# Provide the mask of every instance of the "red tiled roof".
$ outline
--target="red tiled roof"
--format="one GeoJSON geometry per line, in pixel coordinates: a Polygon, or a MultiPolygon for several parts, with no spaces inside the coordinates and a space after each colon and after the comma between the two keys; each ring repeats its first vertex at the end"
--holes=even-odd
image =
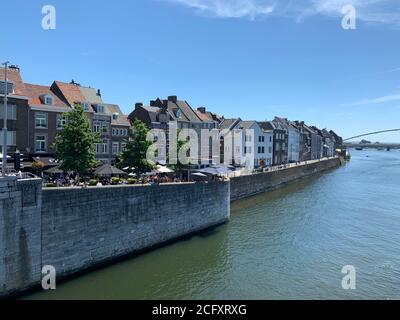
{"type": "MultiPolygon", "coordinates": [[[[25,87],[23,82],[19,71],[15,69],[9,68],[7,74],[8,81],[10,81],[14,83],[14,94],[20,96],[26,96],[26,94],[25,87]]],[[[0,81],[4,81],[4,68],[0,66],[0,81]]]]}
{"type": "Polygon", "coordinates": [[[52,92],[48,86],[38,85],[25,83],[25,87],[26,93],[29,98],[29,105],[44,105],[43,101],[39,97],[47,94],[52,96],[53,98],[53,102],[52,106],[61,107],[68,107],[61,99],[52,92]]]}
{"type": "Polygon", "coordinates": [[[65,83],[59,81],[55,81],[54,83],[59,89],[67,101],[70,106],[73,107],[75,102],[84,102],[87,100],[86,99],[81,92],[81,91],[77,85],[65,83]]]}

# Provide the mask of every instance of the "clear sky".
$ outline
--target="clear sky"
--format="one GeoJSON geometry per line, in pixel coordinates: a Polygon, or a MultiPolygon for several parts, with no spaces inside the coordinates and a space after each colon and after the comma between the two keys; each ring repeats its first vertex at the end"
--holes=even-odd
{"type": "MultiPolygon", "coordinates": [[[[226,117],[240,117],[246,120],[260,120],[271,119],[276,115],[333,129],[345,137],[371,131],[400,128],[400,0],[137,0],[133,1],[123,0],[106,1],[13,0],[6,3],[8,15],[2,10],[0,22],[7,31],[1,32],[0,60],[20,65],[24,80],[31,83],[51,84],[53,80],[68,81],[72,79],[84,85],[101,88],[105,102],[118,103],[127,114],[132,110],[135,102],[148,103],[150,99],[175,95],[186,100],[194,107],[202,105],[226,117]],[[356,9],[357,30],[343,30],[341,7],[352,3],[356,9]],[[42,30],[42,7],[48,3],[56,7],[56,30],[42,30]]],[[[400,133],[370,137],[374,141],[400,142],[400,133]]]]}

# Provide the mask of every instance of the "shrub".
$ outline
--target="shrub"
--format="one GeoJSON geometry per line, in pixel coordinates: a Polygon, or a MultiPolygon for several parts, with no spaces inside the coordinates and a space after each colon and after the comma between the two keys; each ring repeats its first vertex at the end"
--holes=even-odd
{"type": "Polygon", "coordinates": [[[99,181],[95,179],[91,179],[90,181],[89,179],[89,183],[88,181],[89,186],[96,186],[98,182],[99,181]]]}
{"type": "Polygon", "coordinates": [[[121,180],[121,179],[116,177],[112,177],[111,180],[111,184],[114,185],[120,184],[121,180]]]}
{"type": "Polygon", "coordinates": [[[137,179],[133,178],[128,178],[127,181],[128,184],[131,185],[136,184],[137,183],[137,179]]]}

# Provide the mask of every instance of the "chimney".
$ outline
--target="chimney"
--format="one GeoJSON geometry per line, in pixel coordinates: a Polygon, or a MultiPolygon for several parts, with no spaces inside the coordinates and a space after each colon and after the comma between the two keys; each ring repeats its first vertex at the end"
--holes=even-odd
{"type": "Polygon", "coordinates": [[[197,110],[202,113],[204,113],[202,114],[206,113],[206,108],[204,107],[198,107],[197,110]]]}
{"type": "Polygon", "coordinates": [[[99,88],[97,91],[97,96],[101,97],[101,91],[99,88]]]}
{"type": "Polygon", "coordinates": [[[7,68],[15,70],[16,72],[20,72],[20,67],[17,65],[11,65],[7,68]]]}
{"type": "Polygon", "coordinates": [[[143,107],[143,103],[139,102],[135,104],[135,110],[141,107],[143,107]]]}
{"type": "Polygon", "coordinates": [[[177,103],[178,97],[176,96],[169,96],[168,99],[168,101],[175,103],[177,103]]]}

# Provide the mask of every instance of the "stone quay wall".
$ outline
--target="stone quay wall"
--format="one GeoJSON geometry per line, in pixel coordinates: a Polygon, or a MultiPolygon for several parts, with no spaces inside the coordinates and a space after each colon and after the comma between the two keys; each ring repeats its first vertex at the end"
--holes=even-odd
{"type": "Polygon", "coordinates": [[[342,163],[342,159],[338,158],[331,158],[327,160],[323,160],[280,170],[232,178],[230,182],[231,186],[230,191],[230,197],[232,202],[238,200],[272,190],[283,185],[295,180],[331,169],[339,167],[342,163]]]}
{"type": "Polygon", "coordinates": [[[0,180],[0,297],[21,292],[32,287],[40,285],[42,277],[41,271],[43,266],[50,265],[55,267],[58,280],[97,266],[124,257],[225,222],[229,219],[230,211],[229,182],[202,184],[187,183],[146,186],[117,186],[79,189],[73,188],[41,189],[41,179],[30,181],[0,180]]]}

